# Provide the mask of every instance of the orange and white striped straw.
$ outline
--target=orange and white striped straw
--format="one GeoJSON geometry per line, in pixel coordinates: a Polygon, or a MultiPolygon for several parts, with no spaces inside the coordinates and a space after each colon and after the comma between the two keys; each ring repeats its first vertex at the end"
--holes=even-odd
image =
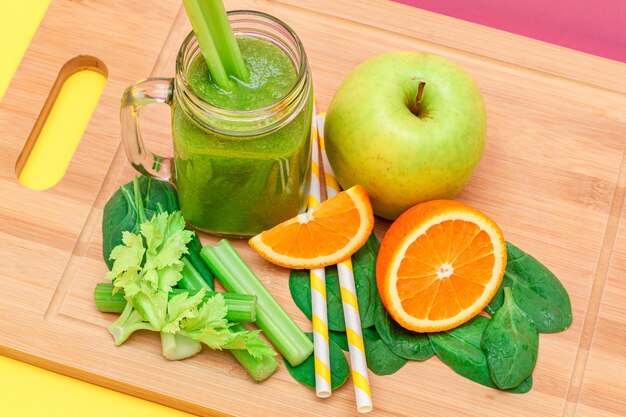
{"type": "MultiPolygon", "coordinates": [[[[325,269],[321,268],[310,270],[310,275],[312,310],[312,317],[314,348],[314,360],[316,393],[317,397],[326,398],[332,394],[331,382],[327,312],[327,302],[325,276],[325,269]]],[[[310,209],[320,204],[321,198],[320,187],[319,156],[319,150],[318,135],[316,121],[316,113],[314,107],[311,131],[312,154],[311,163],[311,180],[308,207],[310,209]]]]}
{"type": "MultiPolygon", "coordinates": [[[[357,408],[358,413],[369,413],[373,408],[369,379],[360,319],[351,258],[350,257],[337,265],[342,300],[343,306],[352,372],[357,408]]],[[[317,118],[317,127],[322,159],[322,165],[324,169],[326,188],[328,199],[340,192],[340,186],[336,179],[326,155],[324,141],[324,114],[319,114],[317,118]]]]}

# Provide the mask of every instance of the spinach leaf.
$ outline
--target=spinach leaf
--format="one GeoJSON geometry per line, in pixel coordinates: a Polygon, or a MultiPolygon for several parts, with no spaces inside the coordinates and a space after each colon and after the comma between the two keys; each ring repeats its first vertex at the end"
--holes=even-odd
{"type": "Polygon", "coordinates": [[[148,212],[157,213],[164,211],[171,213],[180,209],[176,189],[168,182],[158,180],[145,176],[139,177],[139,181],[144,207],[148,212]]]}
{"type": "Polygon", "coordinates": [[[489,387],[495,387],[490,377],[485,355],[481,349],[480,345],[483,333],[489,322],[488,318],[481,316],[477,316],[464,324],[452,330],[441,332],[428,334],[433,350],[442,361],[456,372],[465,377],[473,381],[489,387]]]}
{"type": "MultiPolygon", "coordinates": [[[[338,345],[330,339],[329,345],[331,380],[331,388],[334,390],[342,386],[347,379],[350,373],[350,368],[344,353],[338,345]]],[[[288,371],[295,380],[309,387],[315,389],[315,375],[314,354],[312,354],[302,363],[295,367],[291,366],[288,361],[284,360],[285,365],[288,371]]],[[[311,332],[305,333],[309,339],[313,340],[313,336],[311,332]]]]}
{"type": "Polygon", "coordinates": [[[533,380],[532,375],[527,378],[519,385],[517,387],[506,390],[505,391],[513,393],[518,393],[520,394],[529,392],[532,388],[533,384],[533,380]]]}
{"type": "MultiPolygon", "coordinates": [[[[373,233],[366,243],[352,258],[357,296],[362,328],[374,326],[377,302],[379,298],[375,274],[376,259],[380,245],[373,233]]],[[[326,282],[328,329],[336,331],[345,331],[345,322],[337,269],[334,265],[326,268],[326,282]]],[[[289,286],[292,298],[297,306],[310,320],[312,316],[310,278],[308,270],[292,270],[290,275],[289,286]]]]}
{"type": "MultiPolygon", "coordinates": [[[[134,180],[123,185],[113,194],[104,207],[102,221],[103,247],[103,257],[110,270],[114,262],[110,258],[110,253],[114,247],[122,244],[122,231],[128,231],[135,233],[139,233],[140,216],[139,209],[135,203],[134,180]]],[[[145,216],[148,220],[156,213],[167,210],[170,214],[179,209],[176,191],[171,184],[145,176],[141,176],[137,179],[145,212],[145,216]]]]}
{"type": "Polygon", "coordinates": [[[556,276],[536,259],[511,244],[507,242],[507,265],[503,280],[497,292],[486,309],[492,316],[500,309],[503,303],[503,288],[509,287],[519,307],[531,317],[537,330],[542,333],[551,332],[558,332],[564,330],[572,324],[572,314],[571,303],[567,292],[556,276]]]}
{"type": "Polygon", "coordinates": [[[329,330],[329,338],[337,344],[341,349],[345,351],[349,351],[349,347],[346,332],[342,332],[329,330]]]}
{"type": "Polygon", "coordinates": [[[509,288],[504,287],[504,303],[489,322],[484,332],[481,343],[481,347],[485,353],[491,378],[500,389],[508,389],[518,386],[531,375],[536,363],[538,352],[538,333],[530,317],[521,309],[517,306],[509,288]]]}
{"type": "MultiPolygon", "coordinates": [[[[489,319],[483,316],[476,316],[469,321],[454,329],[447,331],[435,333],[429,333],[428,336],[435,354],[447,365],[457,373],[473,381],[488,387],[498,389],[490,377],[486,356],[481,347],[481,342],[484,332],[490,321],[489,319]]],[[[528,392],[532,386],[532,379],[530,377],[518,387],[513,388],[508,392],[519,393],[528,392]]]]}
{"type": "Polygon", "coordinates": [[[380,247],[380,243],[373,232],[366,242],[352,257],[352,261],[355,279],[355,284],[358,298],[359,296],[359,311],[361,319],[361,327],[366,328],[374,326],[376,315],[377,306],[380,299],[376,278],[376,262],[380,247]],[[360,300],[362,296],[364,300],[360,300]]]}
{"type": "Polygon", "coordinates": [[[102,243],[103,257],[109,269],[113,266],[114,260],[110,259],[110,254],[113,248],[122,244],[122,232],[127,231],[137,234],[140,222],[139,215],[134,200],[134,195],[132,183],[128,183],[120,187],[111,197],[107,202],[103,210],[102,225],[103,242],[102,243]]]}
{"type": "Polygon", "coordinates": [[[362,329],[366,357],[368,368],[377,375],[389,375],[395,373],[407,363],[407,359],[401,357],[395,354],[380,337],[375,328],[362,329]]]}
{"type": "Polygon", "coordinates": [[[383,342],[397,355],[407,359],[423,361],[433,356],[434,352],[429,341],[428,334],[413,332],[404,328],[394,321],[385,308],[382,302],[378,302],[375,327],[383,342]]]}

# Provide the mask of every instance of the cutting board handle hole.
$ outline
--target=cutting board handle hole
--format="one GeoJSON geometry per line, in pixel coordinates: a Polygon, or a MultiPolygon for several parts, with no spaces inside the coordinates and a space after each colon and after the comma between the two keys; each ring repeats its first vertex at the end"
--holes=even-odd
{"type": "Polygon", "coordinates": [[[99,59],[91,56],[81,55],[71,59],[63,65],[27,140],[16,162],[15,171],[18,181],[28,188],[39,191],[51,188],[62,179],[95,109],[106,84],[108,76],[106,65],[99,59]]]}

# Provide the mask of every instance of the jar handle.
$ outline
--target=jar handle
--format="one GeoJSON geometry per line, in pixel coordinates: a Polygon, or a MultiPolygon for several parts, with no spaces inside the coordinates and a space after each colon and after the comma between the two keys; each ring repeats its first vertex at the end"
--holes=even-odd
{"type": "Polygon", "coordinates": [[[131,85],[123,92],[120,113],[122,132],[122,139],[128,160],[138,172],[160,180],[170,181],[172,174],[172,158],[159,156],[146,149],[140,129],[138,115],[140,108],[145,105],[155,103],[164,103],[171,106],[173,94],[173,78],[148,78],[131,85]]]}

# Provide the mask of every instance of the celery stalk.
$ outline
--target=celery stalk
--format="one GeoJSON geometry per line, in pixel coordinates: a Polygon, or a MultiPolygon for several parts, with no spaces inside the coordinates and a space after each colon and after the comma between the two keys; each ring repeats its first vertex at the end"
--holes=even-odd
{"type": "Polygon", "coordinates": [[[245,82],[249,82],[249,73],[242,56],[231,26],[222,0],[205,0],[201,6],[209,25],[209,29],[214,40],[218,52],[227,74],[234,76],[245,82]]]}
{"type": "Polygon", "coordinates": [[[198,271],[192,264],[190,260],[186,256],[181,259],[184,265],[181,272],[182,276],[176,285],[180,288],[184,289],[199,288],[203,288],[206,281],[198,271]]]}
{"type": "Polygon", "coordinates": [[[202,347],[201,343],[184,336],[176,334],[161,332],[160,334],[162,345],[162,350],[164,357],[170,360],[182,360],[193,356],[197,354],[201,351],[202,347]]]}
{"type": "Polygon", "coordinates": [[[213,79],[220,88],[229,91],[233,88],[229,76],[233,76],[245,82],[249,82],[249,73],[242,56],[222,0],[182,0],[185,7],[202,53],[213,79]]]}
{"type": "Polygon", "coordinates": [[[229,292],[254,294],[258,297],[257,308],[257,317],[256,324],[261,328],[268,339],[292,366],[297,366],[309,357],[313,351],[313,344],[264,286],[240,257],[227,240],[222,240],[213,247],[205,246],[200,253],[201,258],[206,262],[212,272],[229,292]]]}
{"type": "Polygon", "coordinates": [[[116,345],[120,345],[129,338],[131,334],[139,330],[155,330],[149,323],[143,321],[143,319],[139,313],[128,303],[124,308],[121,314],[116,321],[111,324],[108,329],[114,338],[116,345]]]}
{"type": "MultiPolygon", "coordinates": [[[[229,351],[233,356],[242,366],[255,381],[260,382],[267,379],[276,372],[280,364],[276,358],[272,356],[267,356],[262,359],[257,359],[245,350],[239,350],[233,349],[229,351]]],[[[247,330],[242,324],[236,324],[230,328],[236,332],[247,330]]]]}
{"type": "MultiPolygon", "coordinates": [[[[227,320],[235,322],[253,322],[256,318],[256,307],[257,301],[255,296],[229,293],[222,293],[228,310],[226,317],[227,320]]],[[[94,293],[94,299],[97,309],[102,312],[118,313],[122,313],[127,303],[122,290],[112,295],[113,284],[107,283],[98,283],[95,288],[94,293]]],[[[199,290],[185,290],[174,288],[168,295],[169,299],[178,294],[188,292],[192,295],[199,290]]],[[[218,293],[216,292],[207,291],[204,296],[205,301],[218,293]]]]}
{"type": "Polygon", "coordinates": [[[191,23],[199,45],[213,79],[218,86],[225,90],[230,91],[232,87],[221,58],[219,54],[215,43],[210,31],[206,16],[203,9],[206,9],[206,0],[182,0],[191,23]]]}

